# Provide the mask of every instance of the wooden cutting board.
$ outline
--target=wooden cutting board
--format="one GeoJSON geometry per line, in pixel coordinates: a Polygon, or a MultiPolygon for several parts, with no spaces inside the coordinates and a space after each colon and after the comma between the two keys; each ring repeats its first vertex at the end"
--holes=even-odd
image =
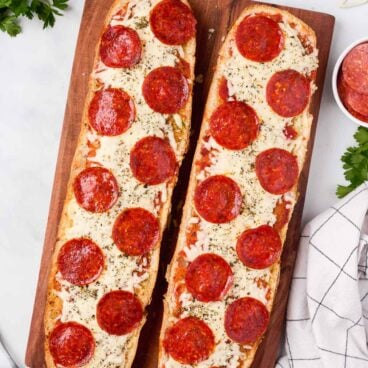
{"type": "MultiPolygon", "coordinates": [[[[159,329],[161,323],[162,299],[166,289],[165,272],[174,250],[193,154],[200,128],[203,110],[220,46],[223,38],[244,7],[254,2],[247,0],[190,0],[198,22],[196,75],[204,75],[203,83],[197,83],[194,92],[194,110],[193,114],[191,146],[181,169],[178,184],[174,192],[172,217],[164,236],[161,254],[161,261],[157,284],[154,291],[152,303],[148,308],[148,319],[142,331],[137,354],[133,368],[157,368],[157,349],[159,329]]],[[[76,50],[67,103],[50,208],[34,308],[26,356],[26,365],[33,368],[44,368],[44,339],[43,316],[46,299],[47,283],[53,249],[56,240],[58,224],[65,196],[71,163],[79,134],[84,102],[87,91],[88,77],[92,69],[94,53],[105,17],[113,0],[86,0],[76,50]]],[[[253,368],[272,368],[277,355],[285,314],[292,273],[296,257],[311,155],[320,105],[334,24],[334,17],[326,14],[287,7],[279,7],[291,12],[311,26],[317,34],[320,64],[316,82],[318,89],[314,95],[311,108],[314,118],[307,160],[301,176],[299,188],[300,196],[291,221],[283,253],[280,282],[267,334],[258,350],[253,368]]]]}

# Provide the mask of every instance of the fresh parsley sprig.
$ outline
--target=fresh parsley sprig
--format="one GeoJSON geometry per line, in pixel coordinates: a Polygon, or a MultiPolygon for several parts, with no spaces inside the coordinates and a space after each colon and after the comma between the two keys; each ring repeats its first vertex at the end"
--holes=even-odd
{"type": "Polygon", "coordinates": [[[337,188],[336,195],[340,198],[342,198],[352,191],[365,181],[368,180],[368,129],[360,126],[354,136],[355,140],[357,141],[358,145],[353,147],[349,147],[340,160],[343,162],[344,174],[345,178],[350,184],[346,186],[339,185],[337,188]]]}
{"type": "Polygon", "coordinates": [[[61,16],[63,11],[68,7],[68,0],[0,0],[0,30],[7,33],[11,36],[15,36],[21,32],[21,28],[19,24],[19,18],[24,16],[32,20],[36,15],[43,23],[43,28],[54,26],[56,16],[61,16]]]}

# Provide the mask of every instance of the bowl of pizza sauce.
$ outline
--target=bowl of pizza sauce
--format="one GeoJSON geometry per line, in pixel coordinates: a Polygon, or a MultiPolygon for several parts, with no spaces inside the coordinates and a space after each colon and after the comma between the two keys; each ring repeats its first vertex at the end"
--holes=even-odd
{"type": "Polygon", "coordinates": [[[353,43],[343,51],[336,63],[333,73],[332,82],[333,93],[336,101],[339,107],[342,111],[349,119],[357,124],[368,127],[368,38],[364,38],[353,43]]]}

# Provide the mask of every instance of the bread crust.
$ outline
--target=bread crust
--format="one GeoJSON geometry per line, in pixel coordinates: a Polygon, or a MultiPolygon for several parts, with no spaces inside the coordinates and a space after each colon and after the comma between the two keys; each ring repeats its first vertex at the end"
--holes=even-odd
{"type": "MultiPolygon", "coordinates": [[[[180,244],[185,244],[186,228],[192,215],[192,206],[195,188],[197,183],[195,163],[201,156],[201,145],[208,129],[208,123],[211,115],[214,110],[219,104],[220,99],[218,95],[218,90],[222,77],[219,71],[219,67],[226,62],[229,54],[230,42],[234,39],[236,30],[238,26],[245,17],[257,13],[280,14],[285,22],[295,25],[302,36],[306,37],[313,49],[317,51],[317,39],[313,29],[298,18],[289,12],[272,6],[255,4],[245,8],[235,22],[226,37],[220,50],[217,61],[204,112],[200,134],[198,141],[194,158],[185,202],[183,212],[176,248],[171,262],[167,269],[166,277],[169,284],[167,292],[164,301],[164,309],[163,320],[160,333],[159,360],[158,368],[165,368],[164,364],[161,364],[164,355],[163,346],[163,342],[165,331],[170,325],[170,319],[169,296],[173,295],[175,283],[173,280],[175,275],[175,264],[183,247],[177,246],[180,244]]],[[[280,271],[280,261],[271,267],[270,289],[273,291],[270,297],[270,301],[267,307],[270,312],[272,309],[279,281],[280,271]]],[[[239,368],[247,368],[251,366],[261,340],[261,338],[247,353],[242,356],[239,368]]],[[[298,184],[292,189],[295,199],[292,204],[288,222],[283,227],[280,232],[280,236],[283,246],[286,238],[289,222],[296,202],[299,195],[298,190],[298,184]]],[[[302,171],[306,155],[307,149],[305,148],[303,156],[303,160],[300,172],[302,171]]],[[[310,110],[311,100],[306,108],[306,112],[310,110]]],[[[308,138],[310,133],[306,127],[308,138]]],[[[310,114],[310,121],[313,118],[310,114]]]]}
{"type": "MultiPolygon", "coordinates": [[[[62,313],[62,301],[55,292],[61,287],[56,278],[57,272],[57,258],[58,252],[61,246],[60,239],[65,239],[64,235],[68,227],[72,226],[72,220],[67,213],[67,207],[73,196],[73,189],[72,191],[73,180],[80,171],[86,167],[88,161],[86,157],[88,124],[88,108],[96,89],[95,85],[96,81],[93,77],[93,71],[95,71],[99,60],[99,47],[102,35],[104,31],[109,24],[113,15],[118,11],[127,7],[131,0],[114,0],[114,1],[107,15],[97,44],[95,49],[94,66],[88,82],[88,92],[85,102],[80,132],[74,157],[72,162],[65,201],[59,225],[57,239],[52,259],[52,264],[48,282],[47,299],[44,318],[45,336],[45,363],[47,368],[56,368],[48,346],[48,337],[62,313]]],[[[171,196],[177,180],[177,176],[169,182],[167,189],[167,200],[160,209],[159,218],[161,226],[161,235],[157,246],[152,251],[150,255],[150,267],[148,271],[148,278],[140,284],[143,285],[136,294],[139,298],[145,307],[150,303],[153,290],[156,280],[159,265],[160,249],[162,234],[166,226],[169,213],[171,209],[171,196]]],[[[195,57],[196,41],[194,36],[187,44],[183,45],[184,55],[183,59],[190,65],[190,95],[187,103],[180,113],[186,123],[185,129],[182,135],[178,138],[177,142],[181,147],[181,156],[178,161],[179,166],[188,149],[192,108],[192,95],[194,76],[195,57]]],[[[127,368],[131,367],[136,353],[140,332],[144,324],[146,319],[144,318],[139,326],[130,336],[126,344],[126,350],[125,364],[121,365],[121,368],[127,368]]],[[[188,0],[180,0],[184,3],[190,7],[188,0]]],[[[153,0],[154,6],[160,0],[153,0]]]]}

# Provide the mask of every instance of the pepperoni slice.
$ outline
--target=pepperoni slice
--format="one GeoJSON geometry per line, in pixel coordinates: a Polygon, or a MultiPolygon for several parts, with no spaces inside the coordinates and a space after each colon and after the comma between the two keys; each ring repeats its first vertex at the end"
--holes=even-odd
{"type": "Polygon", "coordinates": [[[225,315],[225,330],[228,336],[234,341],[240,344],[251,344],[256,342],[266,331],[269,321],[269,313],[265,306],[259,301],[253,298],[246,297],[237,300],[228,306],[225,315]]]}
{"type": "Polygon", "coordinates": [[[359,93],[368,95],[368,43],[364,43],[357,46],[351,50],[344,60],[342,68],[345,80],[348,85],[359,93]]]}
{"type": "Polygon", "coordinates": [[[99,213],[104,212],[111,208],[117,201],[119,194],[119,188],[116,179],[110,171],[101,167],[92,167],[84,170],[75,178],[73,185],[74,194],[79,205],[87,211],[99,213]]]}
{"type": "Polygon", "coordinates": [[[223,298],[232,285],[233,275],[232,271],[228,263],[221,257],[215,254],[204,254],[197,257],[188,267],[185,278],[186,285],[189,291],[194,297],[203,302],[218,301],[223,298]]]}
{"type": "Polygon", "coordinates": [[[311,93],[310,82],[305,76],[294,70],[289,69],[275,73],[268,82],[266,92],[267,101],[271,108],[279,115],[283,117],[293,117],[302,113],[308,105],[311,93]]]}
{"type": "Polygon", "coordinates": [[[103,34],[100,47],[100,56],[103,63],[107,66],[113,68],[129,68],[135,65],[140,61],[142,53],[142,44],[137,32],[130,28],[120,25],[110,26],[103,34]]]}
{"type": "Polygon", "coordinates": [[[352,115],[356,118],[364,122],[368,122],[368,115],[363,115],[354,110],[347,102],[347,93],[348,95],[347,89],[350,88],[344,80],[344,79],[341,75],[338,80],[338,85],[337,83],[338,91],[339,95],[345,107],[351,115],[352,115]]]}
{"type": "Polygon", "coordinates": [[[242,263],[246,266],[255,269],[263,269],[270,266],[279,260],[281,254],[282,244],[278,233],[271,226],[263,225],[262,226],[244,231],[238,239],[236,248],[238,256],[242,263]]]}
{"type": "Polygon", "coordinates": [[[89,121],[91,126],[98,134],[106,136],[116,136],[122,134],[130,128],[135,118],[135,109],[134,102],[127,93],[118,89],[111,88],[105,89],[96,92],[89,106],[89,121]]]}
{"type": "Polygon", "coordinates": [[[231,150],[241,150],[245,148],[255,140],[259,131],[259,125],[258,118],[254,110],[245,103],[237,101],[233,101],[229,102],[226,102],[218,107],[212,115],[210,121],[210,130],[211,134],[220,145],[231,150]]]}
{"type": "Polygon", "coordinates": [[[141,303],[137,297],[133,293],[121,290],[117,290],[108,293],[103,296],[98,303],[97,308],[97,316],[96,314],[97,321],[101,329],[112,335],[122,336],[132,331],[139,326],[143,317],[143,308],[141,303]]]}
{"type": "Polygon", "coordinates": [[[367,122],[368,124],[368,116],[366,115],[362,115],[357,112],[349,107],[347,108],[349,112],[349,113],[359,120],[364,121],[362,122],[367,122]]]}
{"type": "Polygon", "coordinates": [[[189,86],[187,80],[178,68],[165,66],[167,67],[160,67],[150,72],[146,77],[143,84],[142,91],[145,100],[151,109],[162,114],[173,114],[179,111],[186,103],[189,97],[189,86]]]}
{"type": "Polygon", "coordinates": [[[49,336],[49,347],[51,355],[54,361],[55,365],[59,366],[60,365],[64,367],[81,367],[89,362],[93,356],[95,348],[95,341],[89,329],[82,325],[75,322],[69,322],[67,323],[61,323],[56,326],[49,336]]]}
{"type": "Polygon", "coordinates": [[[235,34],[237,48],[243,57],[256,62],[267,62],[272,60],[278,56],[284,47],[284,37],[282,31],[277,23],[268,17],[261,15],[256,15],[245,18],[239,25],[235,34]]]}
{"type": "Polygon", "coordinates": [[[345,105],[349,108],[355,111],[359,114],[366,116],[368,116],[368,95],[362,94],[353,89],[348,85],[343,76],[339,77],[339,85],[340,83],[339,89],[341,92],[340,94],[342,98],[345,105]]]}
{"type": "Polygon", "coordinates": [[[79,238],[77,239],[73,239],[65,243],[60,250],[57,261],[59,270],[63,278],[74,285],[83,286],[94,282],[100,275],[104,266],[104,256],[102,250],[93,242],[89,239],[85,238],[79,238]]]}
{"type": "Polygon", "coordinates": [[[155,246],[159,239],[160,231],[159,223],[156,217],[150,212],[142,208],[130,208],[121,213],[114,223],[112,234],[112,238],[119,249],[127,255],[136,256],[140,256],[146,254],[155,246]]]}
{"type": "Polygon", "coordinates": [[[277,148],[273,148],[265,151],[259,154],[256,159],[256,173],[261,186],[270,193],[278,195],[286,193],[297,183],[299,170],[296,157],[292,154],[285,150],[277,148]]]}
{"type": "Polygon", "coordinates": [[[240,189],[236,182],[225,176],[217,175],[208,178],[198,185],[196,189],[194,198],[195,206],[200,216],[210,223],[226,223],[231,221],[239,215],[242,203],[242,197],[240,189]]]}
{"type": "Polygon", "coordinates": [[[142,139],[136,143],[131,152],[130,159],[130,165],[132,172],[136,179],[145,184],[154,185],[162,183],[168,180],[174,176],[176,172],[177,166],[175,153],[167,141],[158,137],[151,136],[142,139]]]}
{"type": "Polygon", "coordinates": [[[215,344],[215,339],[213,333],[206,323],[195,317],[187,317],[176,322],[173,326],[166,330],[163,345],[166,352],[174,359],[180,363],[185,364],[195,364],[207,359],[214,350],[215,344]]]}
{"type": "Polygon", "coordinates": [[[153,9],[150,16],[150,27],[155,36],[163,43],[169,45],[182,45],[186,43],[195,36],[196,28],[196,21],[190,8],[182,2],[178,0],[163,0],[156,5],[153,9]]]}

